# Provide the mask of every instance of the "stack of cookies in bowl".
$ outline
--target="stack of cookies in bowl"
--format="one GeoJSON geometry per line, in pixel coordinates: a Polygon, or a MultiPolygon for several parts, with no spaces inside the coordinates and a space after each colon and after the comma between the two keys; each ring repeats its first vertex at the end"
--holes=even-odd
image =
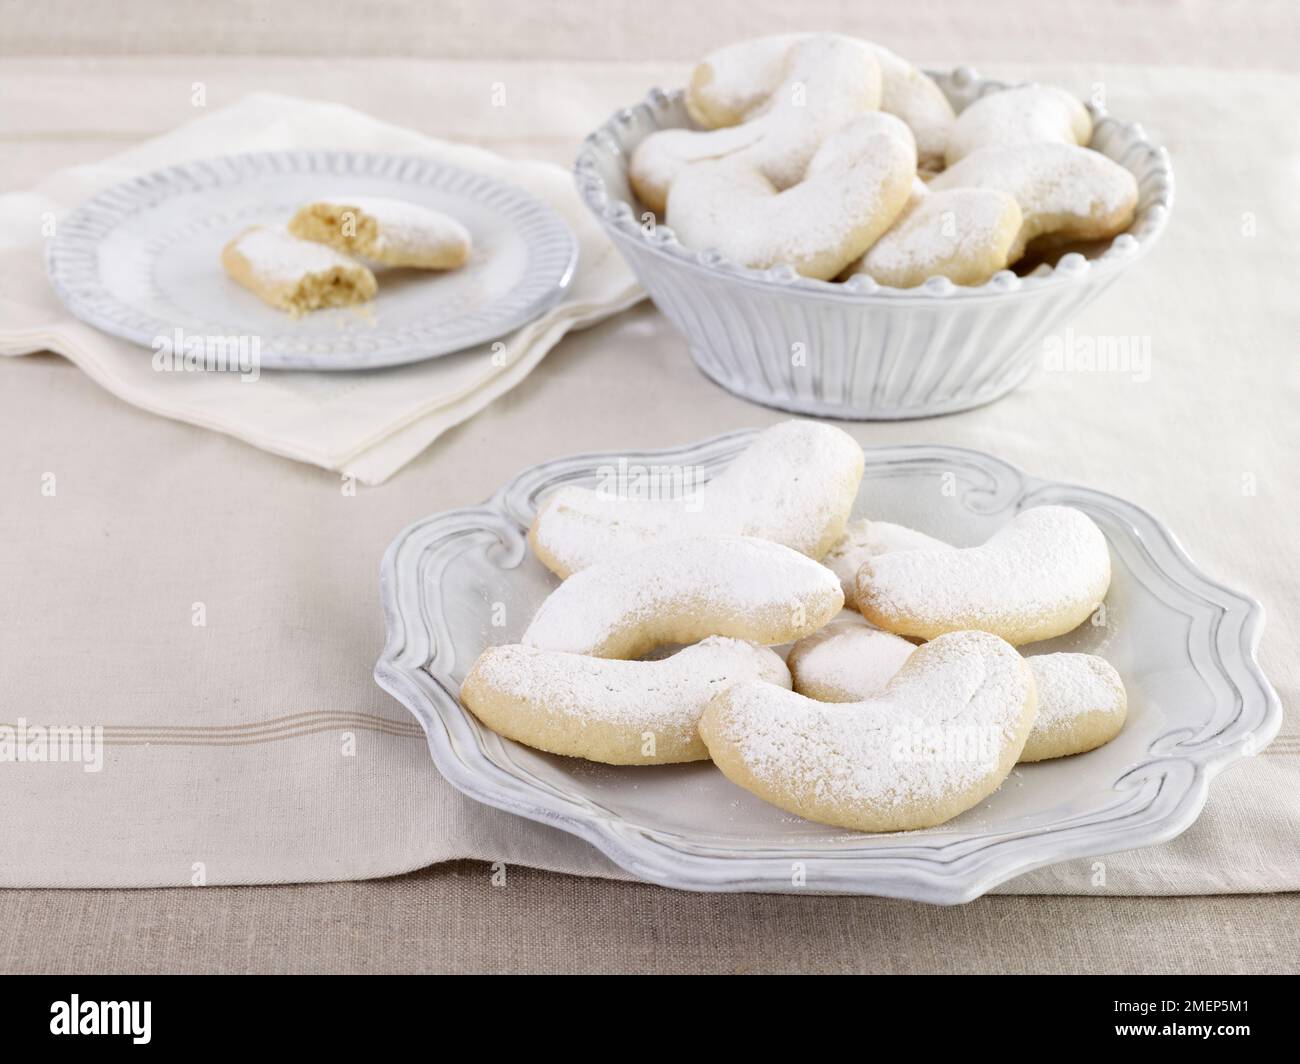
{"type": "Polygon", "coordinates": [[[731,781],[780,808],[818,822],[861,831],[892,831],[936,826],[970,808],[997,789],[1018,762],[1070,756],[1092,749],[1118,734],[1127,712],[1124,686],[1108,662],[1088,654],[1023,654],[1016,648],[1067,632],[1087,620],[1108,593],[1111,563],[1104,536],[1082,511],[1055,505],[1025,509],[981,546],[961,548],[881,520],[849,520],[863,472],[863,451],[850,436],[830,426],[789,421],[766,431],[691,500],[647,501],[566,486],[542,501],[528,538],[535,556],[560,579],[516,644],[487,648],[475,662],[462,684],[461,701],[487,728],[540,750],[615,765],[657,765],[710,759],[731,781]]]}
{"type": "Polygon", "coordinates": [[[979,406],[1012,391],[1032,370],[1048,337],[1112,284],[1153,245],[1163,230],[1174,196],[1169,156],[1141,128],[1050,84],[1004,84],[964,68],[926,72],[881,45],[838,34],[804,33],[739,42],[703,56],[681,90],[652,90],[643,102],[620,111],[587,139],[574,168],[579,192],[662,312],[683,332],[696,364],[710,379],[746,399],[802,414],[868,419],[932,416],[979,406]]]}
{"type": "Polygon", "coordinates": [[[882,46],[838,34],[804,34],[756,39],[719,49],[697,65],[685,96],[686,108],[701,129],[660,130],[638,143],[628,167],[629,181],[642,202],[663,215],[683,245],[715,249],[741,266],[760,269],[786,264],[803,276],[828,280],[864,274],[885,285],[910,289],[936,276],[964,285],[978,285],[1022,259],[1030,248],[1111,238],[1132,224],[1138,199],[1136,177],[1122,166],[1087,146],[1094,130],[1090,114],[1080,101],[1054,85],[1025,85],[986,94],[957,115],[935,80],[882,46]]]}

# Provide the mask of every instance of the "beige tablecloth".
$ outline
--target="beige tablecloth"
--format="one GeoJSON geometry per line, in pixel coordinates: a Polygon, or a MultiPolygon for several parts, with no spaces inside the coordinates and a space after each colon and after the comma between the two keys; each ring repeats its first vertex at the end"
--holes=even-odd
{"type": "MultiPolygon", "coordinates": [[[[378,556],[397,530],[425,513],[478,501],[524,465],[576,450],[664,446],[781,417],[728,396],[697,375],[680,338],[651,308],[639,308],[562,344],[534,375],[382,486],[344,495],[336,478],[191,427],[151,418],[112,400],[65,362],[43,355],[0,363],[0,479],[0,718],[106,724],[111,742],[104,771],[90,775],[73,766],[0,765],[0,802],[22,813],[0,837],[0,885],[115,885],[252,883],[382,876],[461,856],[607,876],[611,866],[582,842],[464,800],[438,777],[405,711],[372,686],[370,670],[383,638],[376,586],[378,556]],[[41,492],[52,472],[58,493],[41,492]]],[[[1298,219],[1292,180],[1300,147],[1290,112],[1300,79],[1275,73],[1055,65],[1042,69],[997,65],[990,74],[1048,77],[1082,92],[1103,80],[1113,112],[1137,116],[1173,153],[1180,193],[1172,228],[1153,255],[1074,324],[1077,334],[1150,336],[1153,373],[1145,384],[1117,374],[1041,373],[1010,398],[983,410],[928,422],[847,426],[863,442],[939,441],[988,449],[1041,475],[1092,484],[1143,504],[1167,521],[1211,575],[1261,596],[1269,613],[1261,661],[1289,705],[1300,683],[1292,645],[1300,635],[1300,590],[1291,532],[1298,514],[1295,343],[1300,324],[1293,288],[1298,219]]],[[[1300,728],[1292,714],[1272,748],[1219,777],[1200,821],[1175,842],[1109,858],[1105,888],[1093,887],[1089,862],[1071,862],[1014,880],[1010,891],[1126,894],[1300,889],[1300,728]]],[[[653,82],[679,79],[681,66],[460,63],[441,68],[392,64],[387,94],[439,92],[440,106],[410,106],[431,134],[479,136],[511,151],[567,156],[580,133],[653,82]],[[489,112],[487,86],[505,77],[515,103],[506,115],[489,112]]],[[[147,66],[94,62],[82,71],[111,99],[117,140],[184,110],[174,97],[193,65],[180,59],[147,66]]],[[[9,63],[4,121],[23,126],[30,102],[74,128],[85,89],[49,63],[9,63]]],[[[258,73],[265,88],[363,99],[326,64],[268,65],[258,73]]],[[[218,98],[228,83],[220,60],[203,68],[218,98]]]]}
{"type": "Polygon", "coordinates": [[[208,887],[201,890],[0,890],[0,972],[320,973],[491,972],[749,974],[762,972],[867,973],[1151,974],[1300,972],[1300,898],[1293,894],[1214,896],[1198,898],[1141,897],[987,896],[964,906],[934,907],[876,898],[684,893],[643,884],[556,875],[523,868],[454,861],[394,879],[268,887],[208,887]]]}

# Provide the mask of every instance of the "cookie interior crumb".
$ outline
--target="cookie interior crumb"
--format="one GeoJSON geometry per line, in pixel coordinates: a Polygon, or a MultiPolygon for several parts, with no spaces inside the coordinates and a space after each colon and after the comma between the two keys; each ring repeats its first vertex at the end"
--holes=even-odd
{"type": "Polygon", "coordinates": [[[296,238],[282,226],[253,226],[238,235],[222,250],[221,263],[232,278],[267,303],[296,317],[310,310],[353,305],[370,300],[377,292],[377,280],[367,267],[326,246],[296,238]]]}
{"type": "Polygon", "coordinates": [[[469,230],[446,214],[409,202],[378,197],[349,196],[345,199],[315,201],[300,208],[288,224],[289,232],[298,238],[314,242],[385,265],[444,270],[463,266],[470,257],[472,242],[469,230]]]}

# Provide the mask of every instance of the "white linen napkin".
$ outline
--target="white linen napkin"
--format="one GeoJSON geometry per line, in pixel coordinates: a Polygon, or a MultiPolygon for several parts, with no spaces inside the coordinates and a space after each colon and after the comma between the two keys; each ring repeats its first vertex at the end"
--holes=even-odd
{"type": "Polygon", "coordinates": [[[346,106],[257,93],[98,163],[58,171],[33,190],[0,196],[0,354],[21,355],[49,349],[68,358],[109,391],[141,409],[232,435],[264,450],[354,476],[366,485],[383,482],[451,427],[467,419],[522,380],[567,331],[593,323],[631,306],[644,295],[632,274],[579,200],[568,172],[554,164],[505,158],[479,148],[439,140],[380,121],[346,106]],[[240,381],[238,374],[154,372],[149,350],[100,332],[74,318],[59,301],[45,276],[44,257],[50,221],[104,188],[133,176],[192,159],[251,150],[332,149],[422,154],[518,185],[553,207],[578,234],[580,257],[575,279],[563,302],[506,338],[504,358],[489,358],[489,345],[404,367],[340,374],[262,370],[255,387],[240,381]]]}

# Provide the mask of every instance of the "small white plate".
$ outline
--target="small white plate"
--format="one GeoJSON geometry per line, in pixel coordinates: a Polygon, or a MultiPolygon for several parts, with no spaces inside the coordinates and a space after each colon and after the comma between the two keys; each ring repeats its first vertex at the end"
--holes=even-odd
{"type": "Polygon", "coordinates": [[[417,361],[491,341],[532,320],[557,303],[571,282],[579,252],[576,237],[556,212],[527,193],[496,180],[421,157],[350,152],[296,151],[235,155],[176,166],[134,179],[98,194],[64,218],[47,255],[47,273],[57,293],[73,315],[100,329],[148,347],[176,336],[259,338],[261,366],[279,369],[365,369],[417,361]],[[268,306],[228,277],[220,264],[221,247],[250,224],[287,222],[298,207],[314,200],[347,193],[401,199],[448,213],[470,229],[475,249],[467,266],[448,272],[376,268],[380,294],[363,307],[319,310],[295,319],[268,306]]]}
{"type": "Polygon", "coordinates": [[[563,483],[595,485],[601,467],[687,466],[711,477],[750,442],[752,430],[669,451],[579,456],[548,462],[523,472],[482,506],[435,515],[406,529],[387,550],[380,574],[389,639],[374,672],[378,683],[406,705],[426,729],[434,762],[452,784],[480,801],[569,831],[591,842],[633,875],[669,886],[696,890],[863,893],[942,903],[967,902],[1017,874],[1060,860],[1116,852],[1167,840],[1192,825],[1206,800],[1209,781],[1223,766],[1263,749],[1280,728],[1281,704],[1254,658],[1263,618],[1258,603],[1211,580],[1194,566],[1166,527],[1139,507],[1098,491],[1036,479],[982,452],[939,446],[870,447],[855,514],[902,523],[959,545],[979,544],[1023,508],[1051,503],[1079,507],[1097,522],[1110,544],[1114,575],[1102,618],[1060,638],[1024,648],[1027,654],[1071,649],[1102,654],[1126,682],[1130,707],[1126,727],[1112,743],[1084,755],[1019,767],[991,798],[939,828],[896,834],[861,834],[816,824],[785,813],[733,785],[708,763],[655,767],[612,767],[538,752],[495,735],[460,705],[457,695],[466,670],[486,645],[515,642],[556,580],[528,551],[525,536],[540,497],[563,483]]]}

